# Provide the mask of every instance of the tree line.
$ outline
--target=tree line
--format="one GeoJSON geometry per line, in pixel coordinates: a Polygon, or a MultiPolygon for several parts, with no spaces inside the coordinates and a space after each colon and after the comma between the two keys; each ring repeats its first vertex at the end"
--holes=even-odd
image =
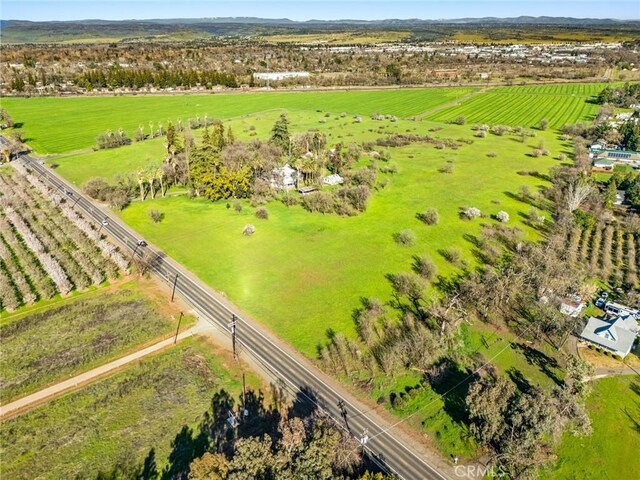
{"type": "Polygon", "coordinates": [[[597,103],[602,104],[611,104],[620,107],[629,107],[631,105],[640,103],[640,83],[627,83],[620,87],[615,87],[607,86],[600,92],[596,98],[597,103]]]}
{"type": "Polygon", "coordinates": [[[153,447],[142,463],[129,456],[116,462],[111,470],[98,472],[96,480],[142,479],[147,480],[292,480],[303,479],[326,480],[392,480],[391,476],[373,469],[356,440],[345,429],[340,429],[316,407],[314,392],[306,389],[287,407],[278,391],[274,392],[274,402],[268,406],[262,392],[249,390],[237,400],[224,390],[216,391],[211,400],[211,408],[201,416],[200,424],[195,428],[183,426],[172,441],[172,450],[160,466],[153,447]]]}
{"type": "Polygon", "coordinates": [[[204,86],[208,88],[215,86],[224,86],[232,88],[238,87],[237,77],[233,74],[211,70],[185,69],[172,69],[162,68],[154,70],[145,68],[139,69],[133,69],[118,67],[112,67],[107,69],[93,69],[76,76],[73,82],[79,86],[91,90],[97,88],[128,88],[137,89],[145,87],[154,87],[160,89],[172,87],[187,87],[204,86]]]}

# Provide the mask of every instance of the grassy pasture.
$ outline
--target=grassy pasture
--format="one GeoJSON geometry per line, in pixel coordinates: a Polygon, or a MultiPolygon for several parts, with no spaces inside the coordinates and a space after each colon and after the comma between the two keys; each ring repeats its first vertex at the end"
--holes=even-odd
{"type": "MultiPolygon", "coordinates": [[[[223,388],[236,399],[241,392],[241,368],[221,351],[199,338],[190,338],[171,348],[131,366],[116,374],[84,388],[49,402],[29,412],[0,424],[0,451],[3,460],[0,464],[0,475],[4,478],[95,478],[99,471],[110,471],[116,462],[130,460],[141,463],[153,449],[158,471],[162,471],[163,465],[172,449],[171,443],[184,426],[196,429],[202,415],[210,406],[212,395],[223,388]]],[[[253,375],[247,375],[247,385],[256,388],[261,385],[253,375]]]]}
{"type": "MultiPolygon", "coordinates": [[[[534,192],[545,183],[541,179],[517,174],[520,170],[544,172],[558,161],[548,157],[533,158],[526,155],[542,138],[555,156],[565,148],[551,132],[543,132],[523,145],[513,137],[490,137],[456,150],[438,150],[431,146],[415,144],[391,150],[393,164],[397,165],[399,173],[389,176],[389,186],[374,193],[366,213],[350,218],[308,213],[300,207],[288,208],[278,202],[268,203],[269,221],[257,220],[247,203],[240,214],[226,207],[226,201],[212,202],[181,196],[133,203],[120,214],[127,223],[214,287],[225,292],[229,298],[308,355],[314,357],[317,344],[323,341],[327,328],[353,334],[351,315],[361,296],[375,296],[386,300],[391,291],[383,275],[410,270],[413,255],[428,254],[437,265],[440,273],[446,275],[457,269],[445,261],[439,250],[448,247],[458,247],[467,261],[472,262],[471,245],[464,235],[478,235],[482,223],[495,222],[490,217],[469,222],[459,219],[459,208],[475,205],[488,215],[505,209],[511,216],[510,224],[522,226],[522,217],[532,207],[512,197],[521,185],[528,185],[534,192]],[[394,242],[393,235],[406,228],[413,229],[418,238],[414,247],[401,247],[394,242]],[[430,207],[438,208],[441,224],[427,228],[415,215],[430,207]],[[148,218],[149,209],[157,209],[166,215],[162,222],[154,225],[148,218]],[[243,227],[251,222],[258,230],[250,239],[241,235],[243,227]],[[439,169],[449,161],[455,166],[452,174],[440,173],[439,169]]],[[[433,135],[452,138],[473,138],[469,126],[448,126],[433,135]]],[[[353,124],[339,128],[345,139],[364,137],[362,126],[353,124]]],[[[393,128],[417,125],[408,121],[393,128]]],[[[537,238],[535,234],[525,226],[528,237],[537,238]]],[[[436,125],[424,122],[417,124],[422,128],[436,125]]]]}
{"type": "Polygon", "coordinates": [[[291,110],[345,112],[352,114],[370,115],[376,112],[404,117],[416,115],[469,93],[473,88],[435,88],[427,89],[322,92],[254,93],[191,95],[53,98],[2,98],[2,105],[22,127],[29,144],[37,151],[44,154],[68,152],[93,146],[97,135],[106,131],[122,128],[132,137],[141,124],[148,133],[150,121],[163,123],[166,128],[167,119],[186,119],[200,115],[223,119],[278,108],[285,108],[291,110]]]}
{"type": "Polygon", "coordinates": [[[494,88],[463,101],[460,105],[440,110],[427,117],[431,120],[438,121],[451,121],[461,114],[470,123],[503,124],[514,126],[536,127],[541,119],[546,118],[549,122],[549,128],[558,128],[565,124],[590,121],[597,112],[598,105],[587,102],[604,88],[605,84],[562,84],[560,85],[525,86],[515,86],[494,88]]]}
{"type": "MultiPolygon", "coordinates": [[[[38,390],[48,385],[90,369],[117,357],[150,340],[174,331],[176,320],[171,318],[171,313],[156,294],[148,292],[150,286],[145,283],[128,282],[124,284],[101,288],[89,293],[65,300],[42,310],[4,318],[0,326],[0,335],[2,339],[2,354],[0,358],[0,398],[3,403],[38,390]]],[[[184,320],[182,326],[188,325],[189,320],[184,320]]]]}
{"type": "MultiPolygon", "coordinates": [[[[160,163],[165,156],[164,138],[156,138],[116,149],[84,152],[46,160],[50,164],[58,164],[57,171],[69,180],[79,186],[94,176],[101,176],[111,181],[119,174],[135,173],[137,169],[152,163],[160,163]]],[[[417,122],[401,120],[396,122],[384,121],[374,121],[366,117],[362,119],[362,124],[355,124],[351,117],[341,118],[339,111],[326,118],[324,113],[312,112],[288,111],[287,115],[292,127],[292,131],[301,132],[310,129],[317,129],[326,133],[329,145],[341,142],[347,144],[351,142],[373,141],[388,134],[411,133],[425,133],[427,125],[417,122]]],[[[224,121],[226,127],[230,127],[238,140],[247,141],[257,138],[268,140],[272,126],[283,110],[273,110],[256,114],[247,114],[224,121]]],[[[198,139],[202,134],[202,130],[193,130],[194,136],[198,139]]]]}
{"type": "Polygon", "coordinates": [[[640,445],[640,383],[636,375],[601,379],[595,382],[593,392],[587,401],[587,405],[593,428],[593,435],[582,438],[565,435],[557,453],[558,461],[555,467],[544,472],[543,478],[554,480],[566,480],[578,478],[586,480],[613,478],[624,480],[634,480],[640,470],[640,457],[637,452],[640,445]]]}

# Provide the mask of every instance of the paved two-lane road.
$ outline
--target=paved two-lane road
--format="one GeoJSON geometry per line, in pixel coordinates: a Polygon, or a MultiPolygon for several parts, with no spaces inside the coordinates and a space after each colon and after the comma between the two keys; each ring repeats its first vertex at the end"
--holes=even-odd
{"type": "Polygon", "coordinates": [[[139,255],[144,251],[146,258],[151,258],[150,269],[162,279],[172,285],[177,277],[176,291],[198,314],[216,326],[219,331],[229,333],[229,323],[234,314],[237,319],[236,341],[240,352],[261,365],[284,386],[299,397],[307,398],[327,413],[341,426],[348,429],[359,440],[366,436],[365,447],[371,456],[380,466],[406,480],[441,480],[447,478],[456,478],[454,471],[444,460],[433,457],[430,463],[437,461],[439,465],[437,469],[428,464],[423,453],[419,453],[410,437],[381,416],[373,409],[364,405],[292,348],[275,338],[262,327],[249,319],[245,319],[226,302],[222,301],[201,281],[166,255],[151,246],[136,246],[141,237],[118,219],[82,196],[75,188],[36,159],[23,155],[20,159],[34,174],[68,196],[68,201],[82,212],[86,219],[94,221],[98,227],[106,217],[109,223],[101,229],[122,245],[139,255]]]}

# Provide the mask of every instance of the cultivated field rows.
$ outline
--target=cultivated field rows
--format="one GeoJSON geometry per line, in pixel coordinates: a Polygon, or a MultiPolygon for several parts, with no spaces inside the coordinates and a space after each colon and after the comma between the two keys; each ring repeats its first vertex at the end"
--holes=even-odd
{"type": "Polygon", "coordinates": [[[64,295],[75,289],[83,289],[117,277],[119,269],[126,270],[127,262],[114,246],[98,237],[97,231],[87,222],[59,195],[53,195],[42,182],[27,172],[24,167],[16,164],[17,173],[9,174],[6,170],[0,174],[0,258],[0,304],[3,310],[11,311],[22,305],[32,304],[40,299],[48,299],[59,293],[64,295]]]}
{"type": "Polygon", "coordinates": [[[626,284],[632,287],[638,284],[638,270],[640,266],[640,258],[637,254],[640,249],[640,236],[627,232],[613,225],[605,225],[599,224],[591,228],[574,227],[569,238],[568,251],[569,259],[573,262],[578,262],[588,268],[591,274],[600,278],[607,279],[614,285],[626,284]]]}

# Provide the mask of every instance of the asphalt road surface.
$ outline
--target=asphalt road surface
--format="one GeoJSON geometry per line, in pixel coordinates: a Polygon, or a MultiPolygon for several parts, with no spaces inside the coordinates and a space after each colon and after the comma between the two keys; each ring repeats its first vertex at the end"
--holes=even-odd
{"type": "Polygon", "coordinates": [[[230,324],[234,315],[236,319],[236,346],[241,355],[248,355],[270,373],[280,386],[293,393],[296,398],[324,411],[341,427],[347,429],[362,445],[374,463],[405,480],[424,480],[454,478],[453,471],[440,467],[440,472],[430,465],[412,446],[406,435],[398,434],[389,422],[383,419],[372,409],[366,407],[343,389],[328,384],[332,382],[309,361],[293,349],[276,340],[260,326],[243,318],[229,306],[224,304],[197,278],[162,252],[149,245],[141,246],[137,244],[142,238],[117,218],[91,202],[70,184],[34,158],[24,155],[19,160],[43,181],[47,181],[55,188],[68,197],[68,201],[80,211],[87,220],[93,220],[98,227],[106,218],[108,224],[103,224],[102,231],[127,248],[131,255],[144,256],[150,260],[148,268],[170,285],[175,285],[175,292],[203,318],[214,324],[220,331],[230,335],[230,324]]]}

